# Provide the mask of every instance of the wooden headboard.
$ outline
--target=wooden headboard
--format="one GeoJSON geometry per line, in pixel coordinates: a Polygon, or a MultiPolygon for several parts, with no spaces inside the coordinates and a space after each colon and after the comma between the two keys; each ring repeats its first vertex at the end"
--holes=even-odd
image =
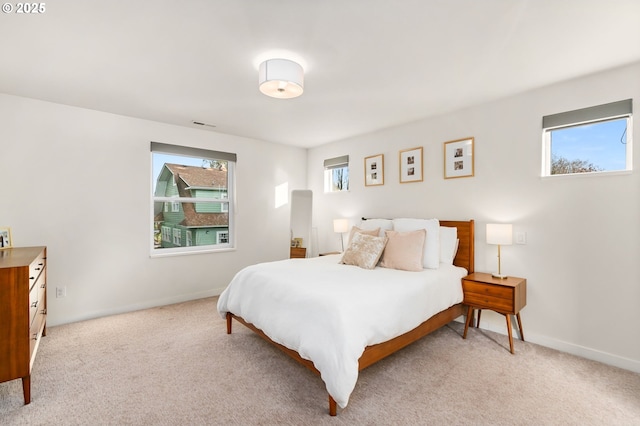
{"type": "Polygon", "coordinates": [[[454,259],[454,265],[464,267],[468,272],[470,274],[474,272],[474,220],[464,221],[454,221],[440,220],[440,225],[448,227],[456,227],[459,243],[457,253],[454,259]]]}
{"type": "MultiPolygon", "coordinates": [[[[454,259],[454,265],[464,267],[470,275],[474,270],[474,220],[464,221],[439,220],[441,226],[452,227],[456,227],[459,243],[457,253],[454,259]]],[[[366,220],[368,219],[362,216],[362,220],[366,220]]]]}

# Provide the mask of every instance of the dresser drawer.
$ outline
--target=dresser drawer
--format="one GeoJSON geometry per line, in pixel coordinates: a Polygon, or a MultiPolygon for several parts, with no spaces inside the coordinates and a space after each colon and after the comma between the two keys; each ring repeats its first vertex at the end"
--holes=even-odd
{"type": "Polygon", "coordinates": [[[43,307],[38,310],[34,319],[30,327],[29,335],[30,349],[30,359],[32,357],[40,339],[41,339],[46,317],[46,311],[43,307]]]}
{"type": "Polygon", "coordinates": [[[39,277],[46,268],[46,263],[45,252],[44,250],[29,264],[29,280],[31,287],[37,281],[39,277]]]}
{"type": "Polygon", "coordinates": [[[32,323],[38,311],[45,309],[46,305],[45,296],[46,298],[46,274],[41,274],[38,278],[35,285],[31,289],[29,296],[29,312],[30,324],[32,323]]]}

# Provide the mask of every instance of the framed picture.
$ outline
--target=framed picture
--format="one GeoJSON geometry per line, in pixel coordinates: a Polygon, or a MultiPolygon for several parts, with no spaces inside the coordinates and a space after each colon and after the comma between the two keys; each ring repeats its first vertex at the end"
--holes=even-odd
{"type": "Polygon", "coordinates": [[[423,180],[423,147],[414,148],[400,151],[399,156],[400,168],[399,166],[400,176],[400,183],[419,182],[423,180]]]}
{"type": "Polygon", "coordinates": [[[303,238],[297,238],[297,237],[292,239],[291,247],[299,248],[303,247],[303,238]]]}
{"type": "Polygon", "coordinates": [[[365,186],[369,186],[384,185],[384,154],[379,154],[377,155],[371,156],[364,158],[365,166],[365,186]]]}
{"type": "Polygon", "coordinates": [[[451,178],[470,177],[474,176],[474,137],[470,137],[444,143],[444,178],[447,179],[451,178]]]}
{"type": "Polygon", "coordinates": [[[0,249],[3,249],[12,247],[12,243],[11,230],[9,227],[0,227],[0,249]]]}

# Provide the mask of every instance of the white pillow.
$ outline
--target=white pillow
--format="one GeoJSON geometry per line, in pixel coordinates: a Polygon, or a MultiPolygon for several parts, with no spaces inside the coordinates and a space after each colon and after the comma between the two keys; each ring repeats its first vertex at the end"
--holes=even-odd
{"type": "Polygon", "coordinates": [[[447,264],[452,264],[456,254],[458,242],[457,235],[457,227],[448,227],[440,226],[440,262],[447,264]]]}
{"type": "Polygon", "coordinates": [[[389,219],[368,219],[366,220],[362,220],[358,226],[361,229],[365,230],[369,230],[379,228],[379,235],[377,236],[384,237],[385,235],[385,230],[392,230],[394,229],[393,225],[393,221],[389,219]]]}
{"type": "Polygon", "coordinates": [[[438,219],[421,219],[399,218],[397,219],[393,219],[393,230],[400,232],[407,232],[422,229],[426,229],[426,236],[424,249],[423,264],[424,267],[430,269],[438,269],[440,264],[440,227],[438,219]]]}

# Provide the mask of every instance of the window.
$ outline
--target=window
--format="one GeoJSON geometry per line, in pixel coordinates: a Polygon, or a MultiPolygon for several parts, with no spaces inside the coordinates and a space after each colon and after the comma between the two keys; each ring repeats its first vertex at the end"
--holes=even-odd
{"type": "Polygon", "coordinates": [[[235,154],[151,142],[152,172],[151,217],[152,241],[151,256],[208,251],[233,248],[233,187],[236,158],[235,154]]]}
{"type": "Polygon", "coordinates": [[[229,237],[229,233],[227,232],[222,231],[217,233],[217,239],[219,244],[223,244],[228,243],[229,237]]]}
{"type": "Polygon", "coordinates": [[[573,174],[610,172],[632,170],[632,99],[566,112],[543,117],[543,153],[542,176],[564,175],[573,174]]]}
{"type": "Polygon", "coordinates": [[[324,192],[332,192],[349,191],[349,155],[328,159],[324,161],[324,192]]]}

